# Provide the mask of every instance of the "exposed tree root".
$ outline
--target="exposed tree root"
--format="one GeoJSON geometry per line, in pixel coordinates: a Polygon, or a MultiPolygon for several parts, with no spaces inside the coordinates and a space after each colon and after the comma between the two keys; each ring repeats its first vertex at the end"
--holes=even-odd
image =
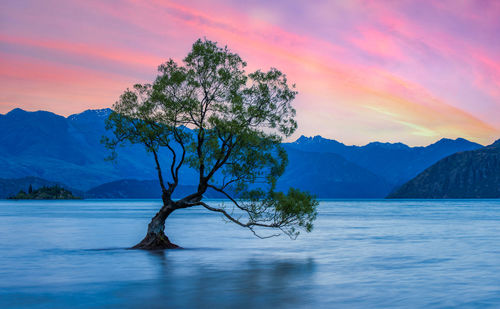
{"type": "Polygon", "coordinates": [[[150,250],[173,249],[182,249],[179,245],[173,244],[163,232],[155,234],[151,233],[147,234],[145,238],[139,243],[131,248],[134,249],[150,250]]]}

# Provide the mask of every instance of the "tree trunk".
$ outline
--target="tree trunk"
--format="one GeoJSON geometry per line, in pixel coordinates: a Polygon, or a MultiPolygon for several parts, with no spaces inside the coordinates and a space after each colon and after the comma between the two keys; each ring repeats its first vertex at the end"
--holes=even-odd
{"type": "Polygon", "coordinates": [[[167,218],[174,210],[172,202],[166,202],[160,210],[152,219],[148,226],[147,234],[143,240],[132,248],[133,249],[155,250],[164,249],[178,249],[182,247],[180,247],[170,242],[170,241],[164,232],[165,225],[165,221],[167,218]]]}

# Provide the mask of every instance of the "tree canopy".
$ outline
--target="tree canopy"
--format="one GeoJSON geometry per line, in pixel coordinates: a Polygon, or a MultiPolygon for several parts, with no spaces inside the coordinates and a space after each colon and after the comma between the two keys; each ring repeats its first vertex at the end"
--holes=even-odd
{"type": "Polygon", "coordinates": [[[310,232],[316,213],[317,200],[309,194],[292,188],[287,193],[275,192],[277,180],[284,172],[288,162],[286,153],[281,144],[284,138],[290,136],[296,130],[295,111],[291,104],[297,93],[294,85],[290,85],[285,74],[274,68],[267,71],[245,72],[246,62],[226,47],[219,47],[215,42],[200,39],[193,44],[192,49],[180,64],[171,59],[158,67],[158,75],[153,83],[137,84],[123,93],[113,107],[113,111],[107,120],[106,127],[113,132],[112,138],[105,138],[106,145],[115,152],[116,146],[126,143],[142,144],[154,159],[160,184],[164,206],[173,210],[201,205],[211,211],[219,212],[228,220],[251,230],[259,237],[274,236],[257,232],[259,227],[277,228],[291,237],[297,237],[300,228],[310,232]],[[198,172],[197,191],[176,201],[170,199],[182,176],[180,170],[184,165],[198,172]],[[230,201],[216,206],[203,202],[203,194],[209,189],[219,192],[230,201]],[[169,166],[160,166],[160,150],[164,148],[169,152],[169,166]]]}

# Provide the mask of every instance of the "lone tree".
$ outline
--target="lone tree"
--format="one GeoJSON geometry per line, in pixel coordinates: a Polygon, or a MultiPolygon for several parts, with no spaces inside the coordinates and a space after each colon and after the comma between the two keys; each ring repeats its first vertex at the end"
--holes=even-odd
{"type": "Polygon", "coordinates": [[[317,201],[310,194],[291,188],[287,194],[275,191],[277,179],[282,175],[287,164],[287,155],[281,145],[282,138],[292,135],[298,125],[294,122],[295,111],[290,104],[297,94],[289,84],[284,74],[273,68],[266,72],[260,70],[247,74],[244,70],[247,64],[237,55],[226,48],[218,47],[216,43],[205,39],[196,41],[181,66],[171,59],[158,67],[159,74],[152,84],[138,84],[124,92],[113,106],[113,110],[106,122],[106,128],[113,131],[112,138],[104,137],[104,142],[112,151],[112,157],[116,156],[116,147],[122,143],[142,144],[154,159],[162,195],[163,205],[149,223],[145,238],[133,248],[144,249],[167,249],[180,247],[170,242],[164,231],[166,218],[176,210],[197,206],[222,214],[226,219],[250,230],[258,237],[269,237],[277,234],[262,236],[262,232],[270,228],[278,229],[292,238],[298,237],[300,228],[311,231],[316,214],[317,201]],[[197,175],[197,191],[175,201],[172,196],[178,185],[181,177],[180,170],[184,166],[194,169],[197,175]],[[215,206],[204,202],[203,197],[207,190],[214,190],[225,196],[230,202],[215,206]],[[161,148],[168,153],[169,165],[165,170],[160,161],[161,148]]]}

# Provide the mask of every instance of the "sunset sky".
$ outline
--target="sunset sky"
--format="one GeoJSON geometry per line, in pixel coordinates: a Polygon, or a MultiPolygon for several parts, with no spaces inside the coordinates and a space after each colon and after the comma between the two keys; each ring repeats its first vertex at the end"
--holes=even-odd
{"type": "Polygon", "coordinates": [[[477,0],[421,1],[256,1],[140,1],[128,0],[106,1],[83,0],[79,1],[45,1],[2,0],[0,6],[0,114],[17,107],[29,110],[48,110],[65,116],[88,109],[111,107],[123,90],[135,83],[153,81],[157,65],[170,58],[180,62],[196,39],[206,37],[230,48],[248,62],[249,70],[276,67],[286,73],[299,92],[295,103],[299,128],[292,140],[303,134],[307,136],[320,135],[350,144],[365,144],[371,141],[394,142],[399,141],[412,145],[429,144],[443,137],[455,138],[462,137],[484,144],[489,144],[500,137],[500,1],[477,0]]]}

